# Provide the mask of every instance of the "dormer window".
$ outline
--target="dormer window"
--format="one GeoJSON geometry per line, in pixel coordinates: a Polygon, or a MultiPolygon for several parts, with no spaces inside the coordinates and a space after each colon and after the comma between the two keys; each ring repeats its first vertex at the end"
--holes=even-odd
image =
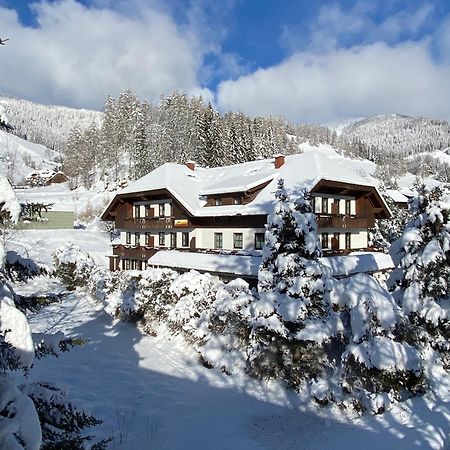
{"type": "Polygon", "coordinates": [[[222,198],[220,197],[215,197],[214,200],[214,206],[222,206],[222,198]]]}

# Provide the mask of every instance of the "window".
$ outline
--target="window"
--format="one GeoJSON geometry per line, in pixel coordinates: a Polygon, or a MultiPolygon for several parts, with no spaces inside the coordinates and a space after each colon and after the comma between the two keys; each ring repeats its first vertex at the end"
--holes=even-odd
{"type": "Polygon", "coordinates": [[[324,214],[328,214],[328,198],[322,198],[322,213],[324,214]]]}
{"type": "Polygon", "coordinates": [[[238,205],[242,204],[242,197],[240,196],[237,196],[233,197],[233,203],[234,205],[238,205]]]}
{"type": "Polygon", "coordinates": [[[149,205],[145,205],[145,217],[151,217],[153,216],[151,206],[149,205]]]}
{"type": "Polygon", "coordinates": [[[312,205],[312,210],[314,214],[316,211],[316,197],[312,197],[311,203],[312,205]]]}
{"type": "Polygon", "coordinates": [[[263,248],[265,240],[265,234],[263,233],[255,233],[255,248],[256,250],[260,250],[263,248]]]}
{"type": "Polygon", "coordinates": [[[185,247],[189,246],[189,233],[187,232],[183,232],[182,235],[182,246],[185,247]]]}
{"type": "Polygon", "coordinates": [[[345,214],[347,215],[351,215],[351,200],[346,200],[345,205],[345,214]]]}
{"type": "Polygon", "coordinates": [[[214,248],[217,249],[222,249],[223,247],[223,234],[221,233],[214,233],[214,248]]]}
{"type": "Polygon", "coordinates": [[[165,215],[165,205],[164,203],[160,203],[159,206],[159,215],[160,217],[164,217],[165,215]]]}
{"type": "Polygon", "coordinates": [[[214,198],[214,206],[222,206],[222,198],[218,197],[214,198]]]}
{"type": "Polygon", "coordinates": [[[164,246],[165,244],[165,233],[163,232],[159,232],[159,244],[160,246],[164,246]]]}
{"type": "Polygon", "coordinates": [[[140,218],[140,207],[139,205],[135,205],[134,208],[134,217],[136,218],[140,218]]]}
{"type": "Polygon", "coordinates": [[[243,247],[243,234],[241,233],[234,233],[233,236],[233,248],[238,249],[242,249],[243,247]]]}
{"type": "Polygon", "coordinates": [[[351,233],[345,233],[345,248],[347,249],[351,249],[351,233]]]}
{"type": "Polygon", "coordinates": [[[125,270],[130,270],[130,261],[129,259],[126,259],[124,260],[125,270]]]}
{"type": "Polygon", "coordinates": [[[177,237],[176,233],[170,233],[170,247],[175,248],[177,245],[177,237]]]}
{"type": "Polygon", "coordinates": [[[140,234],[141,233],[137,232],[135,234],[135,245],[138,246],[140,245],[140,234]]]}
{"type": "Polygon", "coordinates": [[[131,243],[131,233],[127,232],[126,235],[126,244],[130,245],[131,243]]]}
{"type": "Polygon", "coordinates": [[[321,238],[321,240],[322,248],[325,249],[329,248],[329,234],[327,233],[322,233],[321,238]]]}
{"type": "Polygon", "coordinates": [[[340,199],[334,199],[334,209],[333,214],[337,214],[336,215],[340,214],[340,199]]]}
{"type": "Polygon", "coordinates": [[[145,233],[145,245],[148,246],[152,245],[151,242],[151,233],[145,233]]]}

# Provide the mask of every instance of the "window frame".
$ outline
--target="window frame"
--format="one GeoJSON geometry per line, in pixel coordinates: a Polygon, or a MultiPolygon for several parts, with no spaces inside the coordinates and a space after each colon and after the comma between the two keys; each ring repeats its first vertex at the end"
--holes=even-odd
{"type": "Polygon", "coordinates": [[[175,232],[171,232],[170,235],[170,248],[176,248],[177,246],[177,233],[175,232]]]}
{"type": "Polygon", "coordinates": [[[348,216],[352,215],[351,210],[352,210],[351,205],[352,200],[346,199],[345,210],[345,214],[348,216]]]}
{"type": "Polygon", "coordinates": [[[345,234],[345,248],[346,250],[350,250],[351,248],[351,234],[353,233],[347,232],[345,234]]]}
{"type": "Polygon", "coordinates": [[[255,250],[262,250],[264,246],[265,242],[265,233],[254,233],[254,246],[255,250]],[[262,239],[258,239],[258,235],[262,237],[262,239]]]}
{"type": "Polygon", "coordinates": [[[138,232],[133,233],[135,234],[135,246],[140,246],[140,234],[142,233],[138,232]]]}
{"type": "Polygon", "coordinates": [[[223,249],[223,233],[221,232],[215,232],[214,235],[214,249],[219,249],[217,250],[223,249]]]}
{"type": "Polygon", "coordinates": [[[189,247],[189,232],[182,232],[182,247],[189,247]]]}
{"type": "Polygon", "coordinates": [[[221,197],[214,197],[214,206],[221,206],[223,205],[223,201],[221,197]]]}
{"type": "Polygon", "coordinates": [[[131,245],[131,232],[126,232],[126,237],[125,242],[126,240],[126,245],[131,245]]]}
{"type": "Polygon", "coordinates": [[[324,249],[329,249],[330,247],[329,233],[325,232],[326,233],[321,233],[321,248],[324,249]],[[325,244],[327,245],[324,245],[325,244]]]}
{"type": "Polygon", "coordinates": [[[141,218],[140,213],[140,205],[134,205],[134,218],[137,219],[141,218]]]}
{"type": "Polygon", "coordinates": [[[241,205],[242,203],[242,196],[234,196],[233,199],[233,205],[241,205]]]}
{"type": "Polygon", "coordinates": [[[328,204],[329,202],[327,197],[322,197],[321,208],[321,213],[324,214],[329,214],[329,209],[328,204]]]}
{"type": "Polygon", "coordinates": [[[165,203],[159,203],[159,207],[158,211],[159,213],[159,217],[165,217],[165,203]]]}
{"type": "Polygon", "coordinates": [[[233,248],[236,249],[243,249],[243,233],[241,232],[236,232],[238,233],[233,233],[233,248]],[[236,238],[240,237],[240,246],[237,245],[238,239],[236,238]]]}
{"type": "Polygon", "coordinates": [[[158,233],[159,237],[159,241],[158,239],[159,245],[160,246],[165,246],[165,239],[166,233],[164,232],[160,232],[158,233]]]}

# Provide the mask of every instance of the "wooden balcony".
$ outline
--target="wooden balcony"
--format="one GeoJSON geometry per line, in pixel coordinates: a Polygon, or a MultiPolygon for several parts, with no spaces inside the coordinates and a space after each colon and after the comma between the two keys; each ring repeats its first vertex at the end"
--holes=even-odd
{"type": "Polygon", "coordinates": [[[367,228],[368,224],[367,218],[356,217],[339,215],[324,215],[320,216],[317,216],[317,224],[319,229],[329,228],[344,229],[352,229],[367,228]]]}
{"type": "Polygon", "coordinates": [[[168,229],[174,227],[174,219],[171,217],[156,217],[154,218],[129,218],[122,220],[116,222],[116,227],[128,230],[147,230],[168,229]]]}
{"type": "Polygon", "coordinates": [[[132,259],[147,260],[156,253],[157,249],[150,247],[140,246],[134,247],[121,245],[113,246],[113,255],[118,256],[123,259],[132,259]]]}

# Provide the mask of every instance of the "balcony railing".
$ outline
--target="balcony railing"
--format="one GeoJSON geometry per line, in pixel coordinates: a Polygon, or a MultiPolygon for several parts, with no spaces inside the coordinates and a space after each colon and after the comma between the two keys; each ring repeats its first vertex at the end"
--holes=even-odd
{"type": "Polygon", "coordinates": [[[121,258],[130,259],[134,259],[147,260],[155,254],[157,250],[153,248],[141,246],[133,247],[129,247],[122,245],[113,246],[113,255],[119,256],[121,258]]]}
{"type": "Polygon", "coordinates": [[[368,223],[367,218],[353,217],[349,216],[327,215],[317,216],[317,224],[319,229],[327,228],[348,229],[367,228],[368,223]]]}
{"type": "Polygon", "coordinates": [[[160,229],[164,229],[173,228],[174,224],[174,221],[172,217],[159,217],[157,218],[128,218],[121,221],[117,223],[117,227],[129,230],[139,230],[160,229]]]}

